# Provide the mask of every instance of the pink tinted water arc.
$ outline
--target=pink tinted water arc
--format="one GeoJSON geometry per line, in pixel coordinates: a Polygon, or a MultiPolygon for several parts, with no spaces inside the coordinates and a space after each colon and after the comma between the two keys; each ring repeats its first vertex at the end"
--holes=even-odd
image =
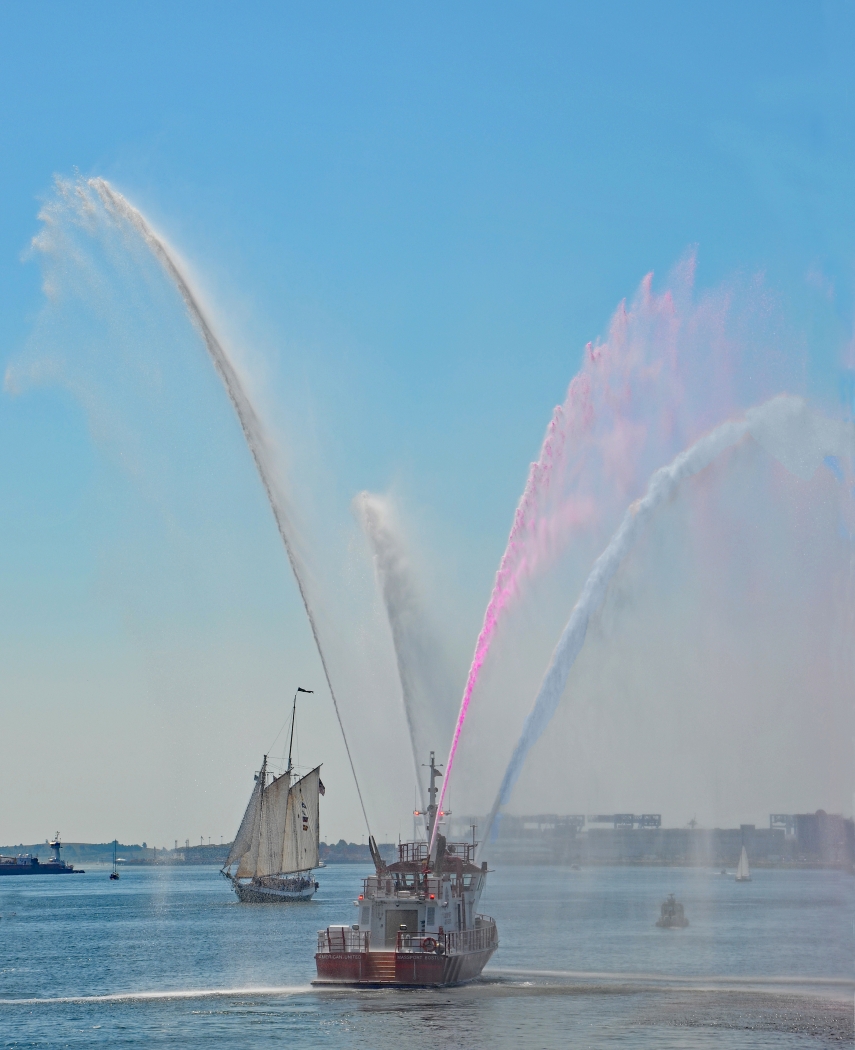
{"type": "MultiPolygon", "coordinates": [[[[475,650],[462,699],[443,778],[438,807],[442,811],[451,772],[460,736],[474,689],[493,640],[502,611],[517,591],[521,577],[529,570],[532,556],[526,541],[537,526],[538,510],[543,495],[549,488],[554,470],[562,458],[567,436],[566,420],[568,407],[585,399],[584,385],[577,376],[571,383],[564,405],[556,407],[546,433],[538,460],[531,464],[524,492],[517,508],[506,548],[502,557],[475,650]]],[[[435,821],[430,847],[436,837],[439,821],[435,821]]]]}
{"type": "Polygon", "coordinates": [[[694,258],[689,255],[673,273],[670,287],[660,295],[652,291],[652,274],[645,277],[632,304],[621,303],[611,321],[607,340],[588,345],[581,368],[570,384],[564,403],[555,409],[536,462],[532,464],[494,584],[470,668],[446,764],[438,808],[443,807],[462,730],[483,667],[508,606],[521,595],[526,581],[563,553],[571,537],[606,541],[627,503],[641,494],[652,472],[734,410],[731,368],[734,345],[727,328],[729,297],[712,294],[693,301],[694,258]]]}

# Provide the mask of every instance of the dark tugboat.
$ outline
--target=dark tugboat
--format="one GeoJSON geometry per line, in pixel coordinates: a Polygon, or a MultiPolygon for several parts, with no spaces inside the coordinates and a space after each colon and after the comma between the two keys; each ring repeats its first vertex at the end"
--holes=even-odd
{"type": "Polygon", "coordinates": [[[40,862],[38,858],[29,854],[22,854],[15,857],[0,856],[0,876],[9,875],[75,874],[80,874],[84,873],[82,869],[75,869],[73,864],[69,864],[60,859],[61,844],[59,832],[56,832],[54,840],[49,842],[49,846],[54,852],[54,858],[46,862],[40,862]]]}
{"type": "Polygon", "coordinates": [[[436,801],[438,771],[431,751],[427,841],[399,843],[397,862],[385,864],[372,837],[368,838],[376,874],[365,879],[356,904],[356,922],[351,925],[331,926],[319,932],[316,962],[319,984],[434,986],[464,983],[478,976],[498,946],[496,921],[475,911],[487,878],[487,863],[474,864],[475,842],[449,843],[443,835],[437,833],[432,851],[429,846],[438,816],[436,801]]]}
{"type": "Polygon", "coordinates": [[[662,928],[686,928],[689,924],[688,919],[686,919],[682,903],[677,902],[672,892],[661,906],[661,911],[660,918],[656,921],[656,926],[662,928]]]}

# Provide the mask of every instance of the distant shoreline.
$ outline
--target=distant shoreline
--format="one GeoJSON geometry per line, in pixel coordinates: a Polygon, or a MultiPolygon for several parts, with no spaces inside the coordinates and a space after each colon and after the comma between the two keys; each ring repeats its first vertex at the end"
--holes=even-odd
{"type": "MultiPolygon", "coordinates": [[[[117,844],[118,864],[124,866],[164,866],[223,865],[231,847],[230,843],[186,846],[175,849],[151,847],[146,844],[117,844]]],[[[63,859],[78,867],[95,864],[113,864],[113,841],[105,843],[64,842],[62,846],[63,859]]],[[[359,863],[373,864],[368,845],[340,841],[334,844],[319,843],[319,855],[324,864],[359,863]]],[[[0,855],[11,856],[30,854],[46,860],[53,857],[49,845],[45,842],[33,844],[19,844],[11,846],[0,846],[0,855]]],[[[378,848],[388,863],[397,858],[397,846],[393,843],[381,843],[378,848]]]]}
{"type": "MultiPolygon", "coordinates": [[[[232,843],[193,846],[170,850],[137,844],[129,845],[119,843],[117,850],[120,865],[131,867],[202,866],[223,866],[232,843]]],[[[606,868],[663,868],[720,871],[723,866],[732,875],[735,865],[719,865],[700,859],[637,857],[626,858],[588,857],[579,865],[583,869],[606,868]]],[[[79,867],[87,865],[112,865],[113,843],[68,843],[62,844],[63,859],[79,867]]],[[[334,844],[319,843],[319,856],[325,865],[348,864],[374,865],[367,845],[340,841],[334,844]]],[[[751,865],[754,870],[839,870],[855,875],[855,864],[824,862],[815,859],[774,861],[764,858],[752,858],[751,865]]],[[[545,856],[542,851],[532,850],[509,856],[499,848],[491,863],[503,867],[542,867],[571,868],[571,860],[545,856]]],[[[28,853],[45,860],[53,858],[47,843],[0,846],[0,855],[11,856],[28,853]]],[[[387,864],[397,859],[396,843],[381,843],[378,848],[387,864]]]]}

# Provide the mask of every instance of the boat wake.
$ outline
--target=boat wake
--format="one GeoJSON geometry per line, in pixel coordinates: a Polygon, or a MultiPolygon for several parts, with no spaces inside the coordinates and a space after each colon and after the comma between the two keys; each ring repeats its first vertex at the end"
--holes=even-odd
{"type": "Polygon", "coordinates": [[[313,990],[309,984],[297,986],[256,986],[222,989],[188,989],[139,991],[93,995],[50,997],[8,998],[0,999],[0,1006],[25,1006],[44,1005],[117,1003],[153,1001],[188,1000],[241,997],[250,995],[275,997],[304,994],[313,990]]]}
{"type": "MultiPolygon", "coordinates": [[[[443,995],[456,994],[507,997],[534,995],[628,995],[644,993],[755,993],[795,995],[805,998],[850,999],[855,991],[855,980],[846,977],[826,978],[799,976],[765,976],[673,975],[658,973],[527,969],[490,967],[478,980],[458,988],[448,987],[441,989],[443,995]]],[[[278,998],[306,995],[340,998],[367,994],[364,989],[356,993],[353,988],[339,986],[319,987],[306,984],[283,986],[252,986],[212,989],[199,988],[191,989],[143,990],[95,995],[7,998],[0,999],[0,1007],[15,1007],[110,1004],[252,998],[278,998]]],[[[436,989],[414,988],[406,990],[411,994],[429,994],[436,989]]],[[[391,988],[377,988],[368,993],[372,997],[390,992],[391,988]]]]}
{"type": "MultiPolygon", "coordinates": [[[[525,969],[491,967],[482,977],[486,981],[492,978],[499,983],[525,981],[520,987],[536,987],[532,982],[561,982],[560,988],[572,988],[589,992],[598,988],[604,991],[720,991],[769,992],[778,990],[783,992],[832,997],[851,997],[855,989],[855,979],[847,977],[811,977],[795,975],[682,975],[636,972],[614,972],[525,969]]],[[[539,983],[540,988],[550,986],[539,983]]]]}

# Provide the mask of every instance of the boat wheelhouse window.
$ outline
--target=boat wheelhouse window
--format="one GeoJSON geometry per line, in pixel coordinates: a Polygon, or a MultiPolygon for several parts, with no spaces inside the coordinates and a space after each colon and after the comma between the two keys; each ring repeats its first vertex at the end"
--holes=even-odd
{"type": "Polygon", "coordinates": [[[428,906],[426,912],[426,924],[429,926],[433,926],[435,923],[435,906],[428,906]]]}
{"type": "Polygon", "coordinates": [[[370,923],[370,906],[364,906],[361,910],[361,926],[368,926],[370,923]]]}

